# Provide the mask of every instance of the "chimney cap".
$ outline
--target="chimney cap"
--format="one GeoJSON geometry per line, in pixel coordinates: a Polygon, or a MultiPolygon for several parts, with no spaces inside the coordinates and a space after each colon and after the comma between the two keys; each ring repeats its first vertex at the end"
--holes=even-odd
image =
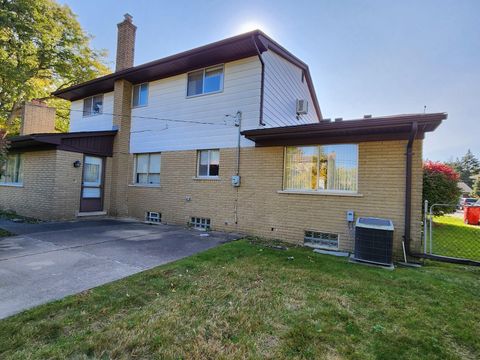
{"type": "Polygon", "coordinates": [[[366,119],[372,118],[372,115],[370,114],[366,115],[364,115],[363,118],[366,119]]]}
{"type": "Polygon", "coordinates": [[[133,16],[128,13],[124,14],[124,21],[126,21],[132,23],[133,21],[133,16]]]}

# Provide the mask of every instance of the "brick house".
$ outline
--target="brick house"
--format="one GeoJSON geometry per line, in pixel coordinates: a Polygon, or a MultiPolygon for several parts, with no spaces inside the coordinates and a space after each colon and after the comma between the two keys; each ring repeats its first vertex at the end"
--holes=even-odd
{"type": "Polygon", "coordinates": [[[353,227],[346,217],[347,211],[353,211],[355,215],[388,218],[395,224],[394,249],[398,256],[404,237],[413,252],[419,248],[421,235],[422,145],[425,133],[434,131],[447,116],[443,113],[371,117],[349,120],[323,118],[315,93],[308,66],[261,31],[254,31],[138,66],[133,66],[135,34],[131,15],[118,25],[117,61],[114,73],[58,91],[54,95],[71,101],[71,133],[53,133],[54,110],[40,104],[26,104],[22,135],[12,138],[5,174],[0,179],[0,207],[43,219],[71,219],[85,215],[107,215],[244,233],[333,249],[351,251],[353,246],[353,227]]]}

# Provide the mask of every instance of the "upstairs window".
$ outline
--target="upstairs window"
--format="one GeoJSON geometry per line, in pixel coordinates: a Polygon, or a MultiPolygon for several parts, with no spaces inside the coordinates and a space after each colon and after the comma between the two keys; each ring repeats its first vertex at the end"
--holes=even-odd
{"type": "Polygon", "coordinates": [[[352,193],[357,192],[358,154],[358,145],[354,144],[341,144],[343,145],[309,146],[291,146],[286,148],[285,155],[284,190],[314,191],[325,192],[348,192],[352,193]]]}
{"type": "Polygon", "coordinates": [[[146,106],[148,103],[148,91],[149,87],[148,83],[142,83],[144,84],[135,85],[133,88],[133,97],[132,106],[135,107],[139,107],[146,106]]]}
{"type": "Polygon", "coordinates": [[[83,108],[83,116],[89,116],[101,114],[103,111],[103,95],[95,95],[97,96],[89,97],[84,99],[83,108]]]}
{"type": "Polygon", "coordinates": [[[223,65],[221,65],[200,70],[192,72],[188,74],[187,97],[211,93],[218,92],[223,90],[223,86],[224,70],[223,65]]]}
{"type": "Polygon", "coordinates": [[[160,185],[160,177],[161,153],[149,153],[147,154],[137,154],[135,157],[135,183],[145,185],[160,185]]]}
{"type": "Polygon", "coordinates": [[[218,148],[213,150],[202,150],[198,151],[198,156],[197,177],[219,177],[219,152],[218,148]]]}
{"type": "Polygon", "coordinates": [[[4,162],[0,164],[1,169],[0,170],[0,184],[22,184],[23,180],[23,156],[20,154],[9,154],[4,162]]]}

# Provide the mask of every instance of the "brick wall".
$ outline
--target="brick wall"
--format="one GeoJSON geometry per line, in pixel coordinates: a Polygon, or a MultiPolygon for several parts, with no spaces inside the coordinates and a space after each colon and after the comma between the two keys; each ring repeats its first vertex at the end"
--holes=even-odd
{"type": "MultiPolygon", "coordinates": [[[[347,210],[354,210],[356,216],[373,216],[393,219],[395,229],[395,253],[401,255],[401,243],[404,227],[405,165],[405,153],[406,141],[365,142],[359,145],[359,196],[311,195],[277,193],[282,189],[283,171],[283,147],[255,148],[243,148],[241,154],[241,168],[242,184],[240,188],[232,188],[230,178],[235,172],[236,149],[220,149],[220,180],[195,180],[196,162],[196,151],[162,152],[161,186],[157,188],[130,186],[128,190],[128,215],[143,219],[146,211],[158,211],[162,213],[162,222],[186,225],[191,216],[211,218],[213,229],[242,232],[269,238],[276,238],[295,243],[303,243],[304,229],[338,233],[340,237],[340,249],[353,250],[353,240],[345,219],[347,210]]],[[[412,215],[412,238],[414,247],[419,247],[421,226],[422,142],[417,140],[414,145],[412,215]]],[[[130,158],[130,170],[134,166],[130,158]]],[[[131,172],[129,178],[134,179],[131,172]]]]}
{"type": "Polygon", "coordinates": [[[83,154],[65,151],[50,150],[46,151],[27,152],[23,154],[23,186],[10,186],[0,185],[0,210],[12,210],[21,215],[47,220],[54,219],[74,219],[79,209],[82,168],[74,168],[73,163],[77,160],[83,161],[83,154]]]}
{"type": "Polygon", "coordinates": [[[37,101],[33,101],[25,104],[22,111],[22,121],[20,131],[20,135],[25,135],[37,133],[51,133],[55,132],[55,118],[56,112],[55,108],[47,107],[44,103],[37,101]]]}
{"type": "MultiPolygon", "coordinates": [[[[129,181],[130,168],[128,167],[130,156],[129,151],[130,137],[131,117],[127,115],[122,116],[118,115],[113,115],[113,122],[118,131],[114,139],[112,163],[107,172],[109,179],[110,199],[109,214],[115,216],[126,216],[128,211],[127,208],[127,189],[129,181]]],[[[114,83],[115,88],[114,95],[114,114],[127,114],[131,114],[132,84],[124,80],[119,80],[114,83]]]]}

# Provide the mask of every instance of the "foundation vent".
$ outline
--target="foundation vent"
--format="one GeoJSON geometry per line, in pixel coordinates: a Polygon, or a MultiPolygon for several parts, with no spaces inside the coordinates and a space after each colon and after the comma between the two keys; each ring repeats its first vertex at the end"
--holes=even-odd
{"type": "Polygon", "coordinates": [[[310,230],[306,230],[304,234],[304,245],[309,247],[329,249],[338,249],[339,238],[338,234],[332,233],[314,231],[310,230]]]}
{"type": "Polygon", "coordinates": [[[212,221],[208,218],[191,217],[190,225],[194,228],[196,229],[203,230],[210,230],[211,222],[212,221]]]}
{"type": "Polygon", "coordinates": [[[161,213],[157,212],[148,211],[147,213],[146,211],[145,221],[149,223],[161,223],[161,213]]]}

